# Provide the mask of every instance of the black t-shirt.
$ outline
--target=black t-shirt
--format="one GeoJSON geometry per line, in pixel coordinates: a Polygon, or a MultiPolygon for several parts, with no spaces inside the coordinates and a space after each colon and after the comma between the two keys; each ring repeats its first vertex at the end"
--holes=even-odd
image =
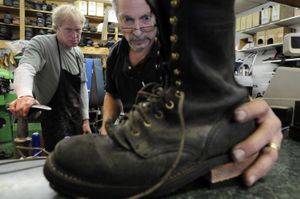
{"type": "Polygon", "coordinates": [[[122,101],[124,112],[128,112],[131,108],[135,101],[136,96],[138,91],[146,84],[153,82],[162,83],[162,71],[158,63],[158,58],[157,54],[158,46],[155,42],[147,56],[140,62],[135,66],[133,67],[129,59],[129,46],[126,40],[124,38],[113,46],[109,56],[107,60],[106,81],[105,90],[109,93],[116,99],[120,99],[122,101]]]}

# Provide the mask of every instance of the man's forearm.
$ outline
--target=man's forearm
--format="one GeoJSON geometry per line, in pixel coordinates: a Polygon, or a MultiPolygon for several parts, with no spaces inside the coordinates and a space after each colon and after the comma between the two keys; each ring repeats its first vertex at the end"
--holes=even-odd
{"type": "Polygon", "coordinates": [[[106,129],[106,124],[109,120],[110,121],[114,122],[117,118],[120,113],[122,106],[121,102],[118,100],[114,99],[112,95],[108,93],[106,93],[104,99],[103,111],[102,116],[102,125],[99,131],[100,134],[104,135],[108,134],[107,130],[106,129]]]}
{"type": "Polygon", "coordinates": [[[15,71],[14,78],[14,83],[15,91],[17,95],[17,97],[26,96],[33,96],[32,92],[33,88],[33,79],[36,72],[35,72],[34,68],[30,64],[24,63],[22,65],[21,63],[15,71]]]}
{"type": "Polygon", "coordinates": [[[110,120],[115,121],[119,115],[121,111],[121,105],[120,101],[115,99],[108,93],[106,93],[104,98],[103,113],[102,115],[103,121],[102,123],[104,124],[108,121],[110,120]]]}
{"type": "Polygon", "coordinates": [[[82,108],[81,106],[83,120],[88,120],[89,118],[89,100],[88,96],[87,85],[86,83],[82,83],[81,86],[81,94],[82,108]]]}

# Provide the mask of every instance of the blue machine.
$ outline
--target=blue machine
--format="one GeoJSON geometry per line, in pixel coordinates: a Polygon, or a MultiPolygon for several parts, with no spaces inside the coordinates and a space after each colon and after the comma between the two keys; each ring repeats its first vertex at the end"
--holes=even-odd
{"type": "Polygon", "coordinates": [[[94,59],[86,58],[86,67],[87,79],[87,83],[89,94],[89,106],[95,108],[100,107],[103,105],[104,93],[104,74],[102,66],[101,59],[98,58],[94,59]]]}

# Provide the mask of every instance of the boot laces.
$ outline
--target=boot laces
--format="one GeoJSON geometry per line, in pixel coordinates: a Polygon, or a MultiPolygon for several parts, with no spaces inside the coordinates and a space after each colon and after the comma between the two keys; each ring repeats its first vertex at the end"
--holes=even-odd
{"type": "MultiPolygon", "coordinates": [[[[129,197],[129,199],[135,199],[144,197],[154,192],[162,186],[168,179],[176,168],[181,158],[184,147],[185,139],[185,128],[186,130],[183,112],[184,94],[185,93],[181,92],[178,103],[178,115],[180,123],[180,128],[179,132],[180,140],[176,156],[172,164],[159,181],[146,190],[142,192],[135,195],[129,197]]],[[[163,88],[159,85],[155,83],[151,83],[144,88],[139,91],[136,99],[136,103],[133,107],[132,112],[131,110],[125,120],[129,119],[134,117],[133,110],[137,110],[140,114],[143,119],[147,122],[146,114],[143,110],[144,106],[150,105],[152,109],[157,109],[157,103],[161,103],[161,101],[169,101],[166,99],[164,99],[166,96],[163,88]],[[150,92],[146,90],[152,91],[150,92]]]]}
{"type": "Polygon", "coordinates": [[[121,119],[120,123],[124,123],[128,120],[133,119],[134,111],[138,111],[145,124],[149,124],[149,121],[144,110],[145,107],[150,106],[153,110],[155,115],[156,114],[161,114],[162,112],[154,105],[156,104],[161,100],[159,99],[163,99],[163,94],[164,89],[163,88],[160,84],[156,83],[149,83],[138,92],[135,100],[135,104],[133,105],[131,110],[130,112],[125,114],[123,118],[121,119]]]}
{"type": "MultiPolygon", "coordinates": [[[[157,113],[161,112],[158,105],[161,103],[167,104],[169,101],[170,95],[166,94],[166,90],[167,86],[166,85],[164,89],[160,84],[154,83],[149,83],[138,92],[135,103],[132,108],[130,112],[124,115],[120,122],[120,126],[130,120],[135,119],[136,115],[133,112],[137,111],[146,124],[148,121],[146,115],[147,115],[144,109],[149,106],[153,113],[157,112],[157,113]]],[[[154,192],[162,186],[168,179],[176,168],[181,158],[184,147],[185,139],[185,128],[186,130],[185,123],[183,113],[184,93],[180,91],[180,96],[176,96],[179,98],[177,112],[180,124],[180,128],[179,132],[180,140],[178,144],[178,148],[176,156],[171,166],[165,173],[158,181],[158,182],[153,185],[146,190],[135,195],[128,197],[130,199],[135,199],[144,197],[154,192]]],[[[130,127],[132,131],[135,131],[135,126],[134,128],[131,123],[130,127]]],[[[110,136],[113,137],[114,132],[109,132],[110,136]]]]}

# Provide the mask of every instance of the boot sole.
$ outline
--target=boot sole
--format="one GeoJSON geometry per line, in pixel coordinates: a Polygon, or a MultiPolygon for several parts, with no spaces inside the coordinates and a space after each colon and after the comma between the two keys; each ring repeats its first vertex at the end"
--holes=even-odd
{"type": "MultiPolygon", "coordinates": [[[[93,198],[97,197],[114,198],[120,198],[129,197],[133,195],[147,190],[150,186],[138,186],[136,187],[132,186],[128,186],[102,185],[98,183],[80,179],[74,176],[68,174],[63,170],[58,168],[55,164],[53,160],[54,158],[52,153],[48,158],[44,167],[44,174],[49,181],[52,188],[60,194],[75,197],[81,196],[82,197],[88,197],[93,198]]],[[[199,161],[188,164],[186,166],[182,167],[178,171],[174,171],[173,173],[164,184],[148,196],[146,197],[158,197],[166,195],[194,181],[208,172],[214,167],[223,164],[227,163],[231,161],[228,155],[223,155],[204,161],[199,161]]]]}

